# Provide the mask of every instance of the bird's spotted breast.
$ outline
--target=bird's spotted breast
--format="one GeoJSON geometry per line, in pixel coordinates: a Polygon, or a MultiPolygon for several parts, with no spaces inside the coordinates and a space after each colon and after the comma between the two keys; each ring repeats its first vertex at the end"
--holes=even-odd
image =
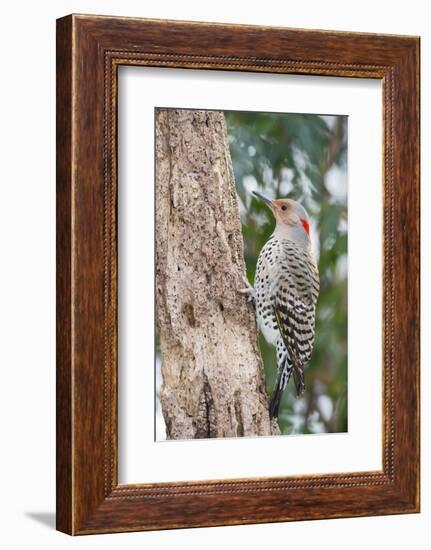
{"type": "Polygon", "coordinates": [[[256,294],[256,312],[258,325],[265,338],[270,343],[275,345],[280,338],[287,341],[288,346],[293,346],[301,363],[306,363],[310,357],[314,339],[315,308],[319,289],[319,279],[315,262],[310,250],[304,248],[289,240],[279,240],[272,236],[262,249],[258,259],[255,282],[256,294]]]}

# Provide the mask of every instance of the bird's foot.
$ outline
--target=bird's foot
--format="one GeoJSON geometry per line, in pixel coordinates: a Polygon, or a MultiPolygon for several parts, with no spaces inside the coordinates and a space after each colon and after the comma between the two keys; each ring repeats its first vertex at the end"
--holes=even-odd
{"type": "Polygon", "coordinates": [[[256,302],[256,292],[254,288],[249,282],[247,278],[248,277],[243,276],[243,282],[245,283],[246,287],[244,288],[238,289],[239,292],[247,295],[247,302],[252,302],[254,306],[256,302]]]}

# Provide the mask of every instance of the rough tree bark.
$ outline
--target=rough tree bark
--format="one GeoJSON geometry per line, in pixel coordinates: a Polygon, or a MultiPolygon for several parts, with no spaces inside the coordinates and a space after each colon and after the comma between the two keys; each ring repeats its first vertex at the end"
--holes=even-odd
{"type": "Polygon", "coordinates": [[[278,427],[269,417],[262,362],[258,346],[253,308],[237,290],[245,285],[242,280],[245,270],[239,212],[223,112],[158,109],[156,117],[156,315],[162,355],[162,375],[161,404],[169,439],[268,435],[278,432],[278,427]]]}

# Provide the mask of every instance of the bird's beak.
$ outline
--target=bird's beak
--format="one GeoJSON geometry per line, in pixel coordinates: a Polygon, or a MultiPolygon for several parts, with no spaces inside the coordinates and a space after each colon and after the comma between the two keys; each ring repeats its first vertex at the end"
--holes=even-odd
{"type": "Polygon", "coordinates": [[[271,208],[273,207],[273,201],[261,193],[257,191],[252,191],[252,194],[263,201],[271,208]]]}

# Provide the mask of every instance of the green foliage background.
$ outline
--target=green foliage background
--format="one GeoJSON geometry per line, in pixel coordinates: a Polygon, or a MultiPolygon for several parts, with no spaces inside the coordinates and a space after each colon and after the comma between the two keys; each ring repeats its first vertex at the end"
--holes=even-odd
{"type": "MultiPolygon", "coordinates": [[[[306,390],[303,397],[296,398],[293,384],[289,384],[280,406],[279,425],[283,434],[302,433],[340,432],[347,431],[347,117],[300,114],[285,114],[242,112],[225,112],[229,142],[240,206],[248,278],[253,284],[258,254],[274,228],[274,220],[271,212],[262,202],[252,197],[251,190],[257,189],[274,198],[289,197],[302,203],[311,217],[313,247],[318,259],[321,287],[317,308],[315,345],[312,357],[305,374],[306,390]]],[[[274,349],[260,336],[260,346],[265,368],[267,391],[271,395],[276,379],[276,363],[274,349]]]]}

